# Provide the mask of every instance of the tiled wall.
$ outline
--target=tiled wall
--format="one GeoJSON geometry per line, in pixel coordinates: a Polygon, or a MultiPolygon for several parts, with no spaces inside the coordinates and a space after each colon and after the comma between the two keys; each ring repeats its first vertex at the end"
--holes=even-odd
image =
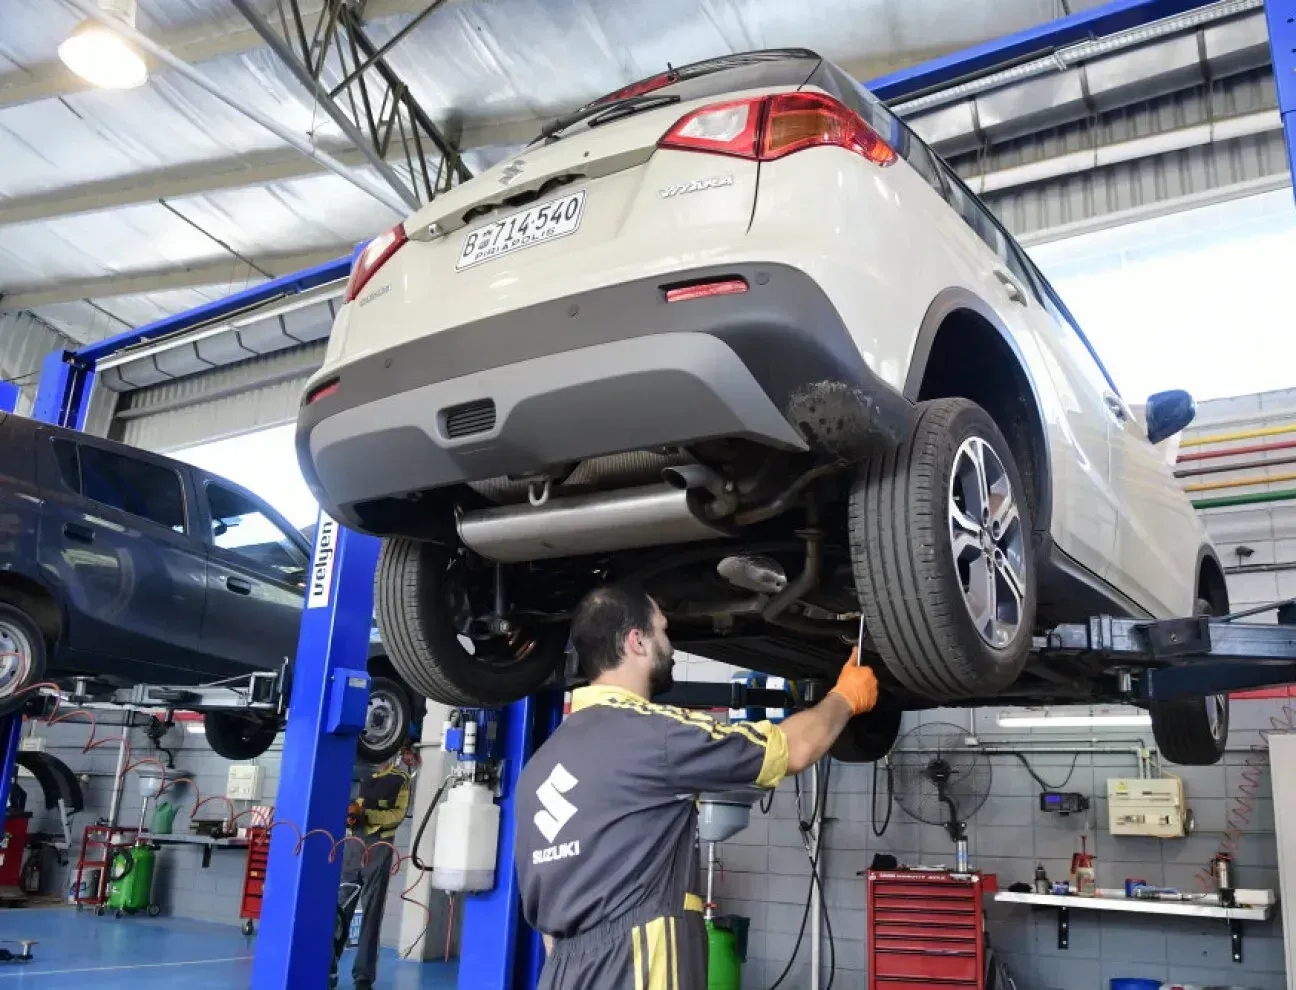
{"type": "MultiPolygon", "coordinates": [[[[153,896],[167,914],[237,924],[246,857],[243,849],[214,849],[209,868],[201,868],[201,849],[187,846],[165,846],[159,853],[153,896]]],[[[72,722],[49,726],[28,724],[24,732],[45,738],[47,752],[64,761],[74,772],[92,775],[83,783],[87,808],[72,819],[74,844],[79,845],[83,827],[108,814],[118,747],[114,742],[83,752],[90,731],[84,723],[72,722]]],[[[176,768],[195,780],[202,796],[225,793],[229,763],[207,748],[204,735],[187,733],[178,728],[169,732],[162,742],[173,753],[176,768]]],[[[383,925],[383,944],[396,945],[400,924],[400,893],[408,883],[403,870],[390,881],[383,925]]],[[[28,791],[30,809],[36,811],[32,830],[58,832],[57,811],[45,811],[40,788],[32,778],[20,776],[19,781],[28,791]]],[[[257,804],[273,804],[278,782],[282,736],[267,754],[252,762],[265,766],[263,797],[257,804]]],[[[132,827],[139,824],[141,803],[134,773],[127,780],[117,824],[132,827]]],[[[445,941],[446,896],[435,891],[428,907],[432,918],[427,938],[439,948],[445,941]]],[[[193,790],[186,785],[170,800],[180,806],[172,832],[181,836],[189,831],[189,809],[193,802],[193,790]]],[[[76,869],[77,849],[72,850],[68,867],[45,880],[45,892],[66,892],[76,869]]],[[[162,757],[141,729],[129,731],[133,758],[162,757]]],[[[120,714],[100,712],[96,739],[121,736],[120,714]]],[[[223,802],[213,800],[198,810],[198,818],[218,818],[226,814],[223,802]]],[[[396,837],[397,848],[409,849],[411,822],[408,818],[396,837]]],[[[302,854],[327,856],[326,847],[312,842],[302,854]]],[[[130,920],[114,921],[105,918],[105,924],[130,924],[130,920]]],[[[246,802],[236,804],[237,811],[251,805],[246,802]]]]}

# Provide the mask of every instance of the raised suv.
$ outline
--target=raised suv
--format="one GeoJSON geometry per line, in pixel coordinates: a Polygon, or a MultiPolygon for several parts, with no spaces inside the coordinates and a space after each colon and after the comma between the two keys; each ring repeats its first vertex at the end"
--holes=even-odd
{"type": "MultiPolygon", "coordinates": [[[[945,704],[1081,702],[1119,699],[1118,677],[1090,660],[1039,663],[1031,639],[1043,627],[1100,613],[1163,618],[1228,607],[1221,566],[1157,446],[1192,420],[1193,400],[1182,391],[1155,395],[1139,413],[1128,405],[1067,309],[1021,248],[951,170],[875,97],[826,59],[797,48],[726,56],[647,78],[551,122],[523,152],[434,200],[359,253],[322,367],[306,389],[297,432],[301,465],[322,506],[353,528],[387,537],[376,586],[380,627],[395,665],[415,687],[448,704],[501,704],[532,691],[559,669],[572,606],[598,580],[640,581],[665,608],[676,644],[693,653],[784,676],[831,675],[863,623],[886,691],[878,712],[858,720],[838,754],[868,760],[890,747],[903,709],[945,704]]],[[[1182,763],[1215,762],[1227,737],[1227,699],[1215,697],[1153,705],[1155,733],[1165,757],[1182,763]]]]}

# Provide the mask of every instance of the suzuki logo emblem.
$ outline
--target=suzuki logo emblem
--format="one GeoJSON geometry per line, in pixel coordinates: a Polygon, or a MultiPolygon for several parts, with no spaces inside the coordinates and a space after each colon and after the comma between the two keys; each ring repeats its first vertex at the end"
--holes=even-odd
{"type": "Polygon", "coordinates": [[[534,815],[533,822],[549,843],[553,843],[565,824],[577,813],[577,807],[562,796],[576,786],[578,780],[559,763],[555,765],[549,776],[536,791],[536,795],[543,808],[534,815]]]}
{"type": "Polygon", "coordinates": [[[523,159],[517,159],[504,168],[499,178],[500,184],[507,186],[521,174],[525,163],[523,159]]]}

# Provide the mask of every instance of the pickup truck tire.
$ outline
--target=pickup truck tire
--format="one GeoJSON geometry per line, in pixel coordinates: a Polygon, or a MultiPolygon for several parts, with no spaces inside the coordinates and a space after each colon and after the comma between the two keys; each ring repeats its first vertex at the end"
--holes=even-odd
{"type": "Polygon", "coordinates": [[[376,612],[382,642],[396,671],[410,687],[437,702],[453,706],[490,707],[511,703],[537,690],[558,668],[566,647],[566,629],[562,626],[547,626],[534,630],[521,628],[507,636],[469,636],[464,627],[472,612],[485,610],[485,603],[475,602],[465,608],[467,590],[461,577],[467,551],[456,552],[435,544],[403,538],[387,538],[382,544],[375,581],[376,612]]]}
{"type": "Polygon", "coordinates": [[[206,739],[211,749],[218,755],[228,760],[237,761],[252,759],[264,754],[271,746],[279,732],[279,722],[277,718],[230,711],[209,711],[204,714],[204,726],[206,739]]]}
{"type": "Polygon", "coordinates": [[[28,696],[21,694],[25,689],[44,680],[47,648],[44,636],[35,620],[19,605],[0,599],[0,715],[19,709],[26,703],[28,696]]]}
{"type": "Polygon", "coordinates": [[[409,739],[410,727],[414,717],[414,704],[407,690],[398,681],[380,676],[371,676],[370,693],[365,727],[357,741],[357,758],[369,764],[381,764],[395,756],[409,739]]]}
{"type": "MultiPolygon", "coordinates": [[[[1177,699],[1150,703],[1149,708],[1154,738],[1161,756],[1172,763],[1189,766],[1204,766],[1216,764],[1224,754],[1229,734],[1229,695],[1225,693],[1196,698],[1177,699]]],[[[1198,600],[1193,613],[1198,616],[1215,614],[1209,601],[1198,600]]]]}
{"type": "Polygon", "coordinates": [[[872,711],[851,718],[830,749],[830,755],[836,760],[846,763],[872,763],[886,756],[893,746],[899,734],[903,712],[898,706],[883,699],[872,711]]]}
{"type": "Polygon", "coordinates": [[[850,543],[855,583],[866,624],[888,669],[907,690],[936,702],[995,695],[1017,680],[1031,648],[1036,603],[1035,566],[1031,553],[1031,522],[1023,485],[1007,441],[987,411],[967,399],[955,398],[921,402],[910,435],[894,449],[863,463],[854,483],[849,504],[850,543]]]}

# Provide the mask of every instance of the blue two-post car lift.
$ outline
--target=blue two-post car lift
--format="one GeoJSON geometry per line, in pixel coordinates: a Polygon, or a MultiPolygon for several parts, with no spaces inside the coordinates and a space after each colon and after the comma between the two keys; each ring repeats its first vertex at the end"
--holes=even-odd
{"type": "MultiPolygon", "coordinates": [[[[354,758],[356,688],[363,678],[373,611],[372,588],[378,541],[336,526],[320,525],[319,533],[331,533],[326,546],[317,545],[312,577],[323,584],[302,617],[275,817],[296,823],[303,835],[314,828],[341,835],[354,758]]],[[[1087,623],[1058,627],[1040,645],[1040,654],[1100,654],[1129,670],[1130,700],[1149,700],[1296,682],[1296,628],[1188,618],[1154,623],[1098,617],[1087,623]]],[[[556,691],[515,703],[503,715],[504,753],[500,845],[495,889],[466,898],[458,985],[466,990],[528,990],[535,985],[542,955],[539,939],[522,923],[511,854],[515,825],[511,796],[522,763],[559,722],[561,695],[556,691]]],[[[274,833],[252,985],[255,990],[326,986],[340,863],[309,847],[297,854],[297,835],[283,827],[274,833]]],[[[64,427],[83,428],[98,360],[139,344],[210,325],[251,308],[347,278],[353,257],[343,257],[74,351],[49,354],[44,363],[33,417],[64,427]]],[[[1057,47],[1120,31],[1204,5],[1202,0],[1115,0],[1111,3],[871,81],[868,86],[883,99],[898,101],[1057,47]]],[[[1268,0],[1265,5],[1279,100],[1290,160],[1296,173],[1296,0],[1268,0]]],[[[4,807],[14,770],[20,718],[0,719],[0,808],[4,807]]],[[[724,685],[711,697],[694,696],[692,703],[742,707],[737,688],[724,685]]],[[[17,392],[0,382],[0,410],[13,410],[17,392]]],[[[782,701],[752,695],[745,703],[776,706],[782,701]]]]}

